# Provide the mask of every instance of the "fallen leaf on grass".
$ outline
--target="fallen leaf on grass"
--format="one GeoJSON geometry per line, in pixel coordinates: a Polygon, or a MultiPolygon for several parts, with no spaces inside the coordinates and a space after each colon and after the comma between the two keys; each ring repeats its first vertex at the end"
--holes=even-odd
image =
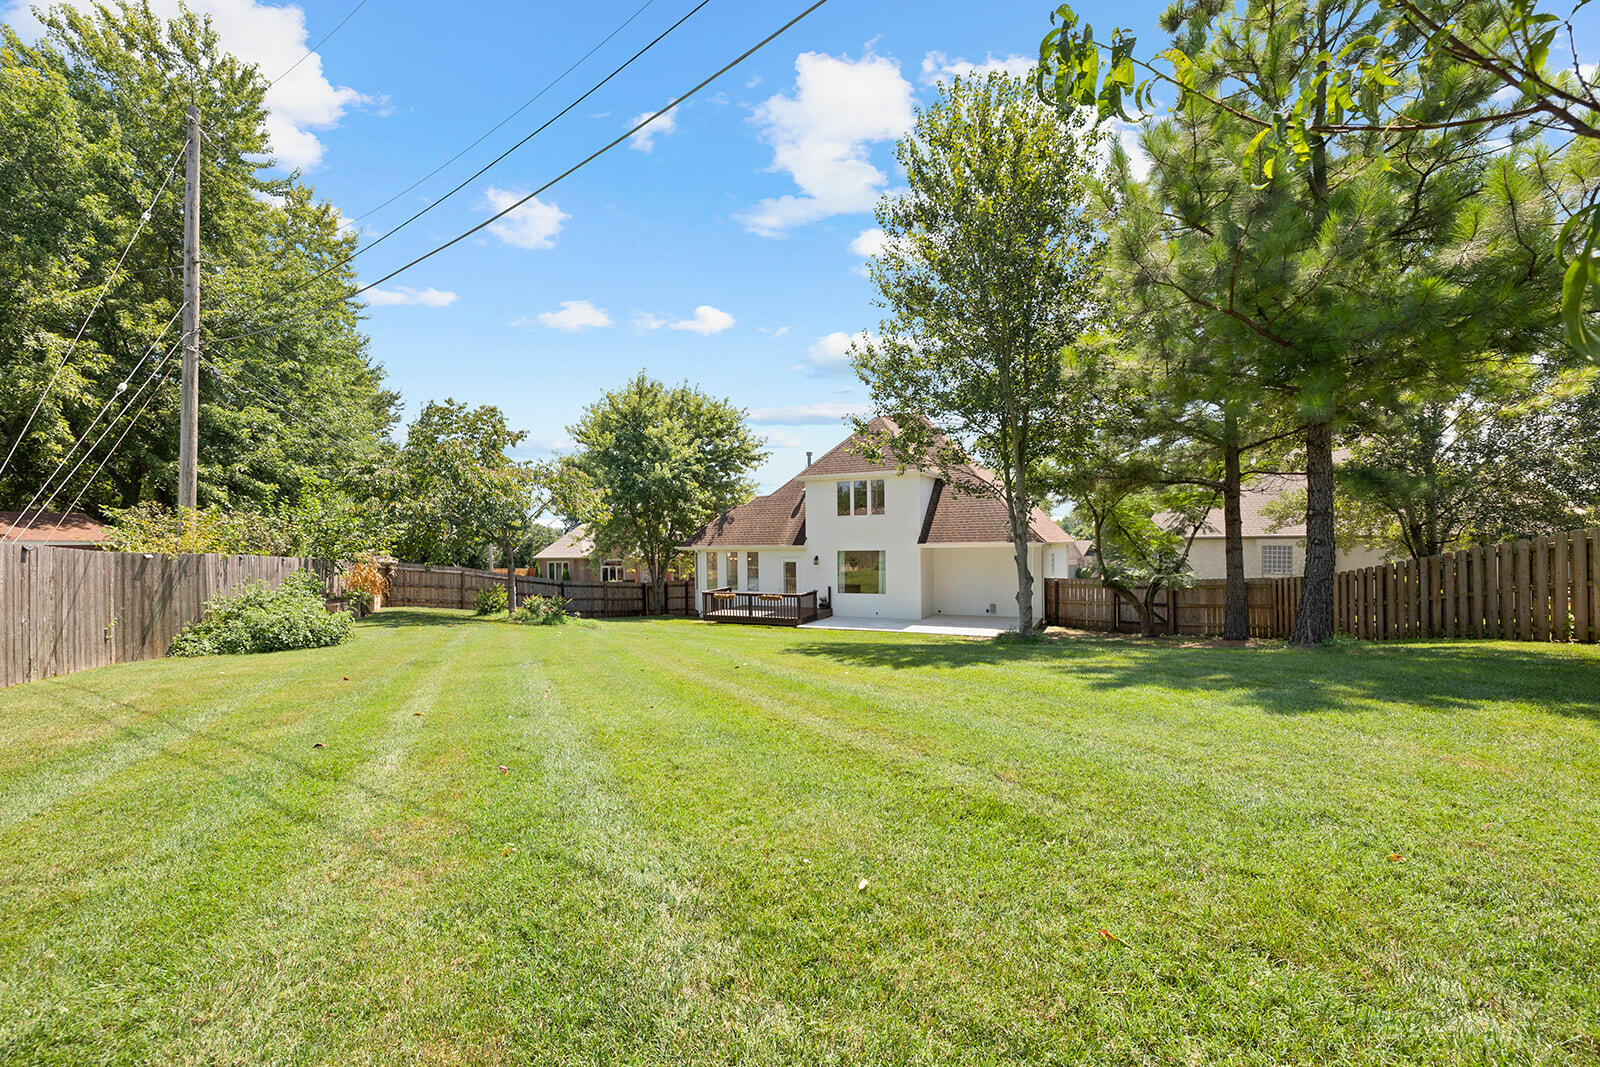
{"type": "Polygon", "coordinates": [[[517,846],[508,844],[502,850],[502,855],[509,855],[518,851],[517,846]]]}
{"type": "Polygon", "coordinates": [[[499,765],[498,769],[500,773],[505,774],[509,773],[509,768],[505,765],[499,765]]]}
{"type": "Polygon", "coordinates": [[[313,747],[315,749],[321,749],[325,748],[324,742],[314,742],[313,747]]]}
{"type": "Polygon", "coordinates": [[[423,713],[419,711],[413,713],[413,717],[422,717],[423,713]]]}
{"type": "Polygon", "coordinates": [[[861,878],[856,888],[858,893],[866,891],[869,885],[869,880],[866,878],[861,878]]]}
{"type": "Polygon", "coordinates": [[[1104,940],[1116,942],[1121,940],[1104,928],[1098,931],[1104,940]]]}
{"type": "Polygon", "coordinates": [[[349,681],[350,680],[349,676],[343,676],[343,680],[345,681],[349,681]]]}
{"type": "Polygon", "coordinates": [[[1397,853],[1392,853],[1387,856],[1388,860],[1397,862],[1404,860],[1404,856],[1397,853]]]}

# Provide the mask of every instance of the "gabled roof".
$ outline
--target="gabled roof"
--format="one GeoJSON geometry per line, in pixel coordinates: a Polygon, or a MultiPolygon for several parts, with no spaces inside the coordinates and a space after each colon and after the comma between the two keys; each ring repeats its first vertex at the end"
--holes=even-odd
{"type": "Polygon", "coordinates": [[[534,555],[535,559],[567,559],[588,558],[594,551],[594,546],[585,526],[580,524],[534,555]]]}
{"type": "MultiPolygon", "coordinates": [[[[861,454],[862,434],[852,433],[849,437],[819,458],[802,472],[801,477],[812,477],[862,473],[878,471],[894,472],[900,467],[895,457],[886,455],[882,460],[870,460],[861,454]]],[[[879,415],[868,422],[867,430],[871,432],[898,432],[898,426],[893,420],[879,415]]],[[[907,466],[915,466],[908,462],[907,466]]]]}
{"type": "MultiPolygon", "coordinates": [[[[920,544],[949,544],[995,542],[1008,542],[1012,539],[1005,504],[996,497],[960,492],[941,479],[935,483],[919,539],[920,544]]],[[[1030,513],[1028,541],[1039,543],[1065,543],[1073,540],[1040,508],[1033,508],[1030,513]]]]}
{"type": "MultiPolygon", "coordinates": [[[[806,539],[804,479],[876,472],[894,473],[900,466],[892,459],[871,462],[858,452],[860,437],[854,433],[776,491],[729,510],[698,531],[683,544],[685,548],[749,547],[805,545],[806,539]]],[[[1009,543],[1012,538],[1004,504],[995,497],[961,492],[938,478],[924,516],[919,544],[1009,543]]],[[[1034,508],[1029,521],[1029,540],[1038,543],[1070,543],[1072,539],[1042,510],[1034,508]]],[[[868,431],[897,431],[895,422],[880,416],[867,423],[868,431]]],[[[993,484],[996,476],[981,468],[969,465],[964,472],[973,479],[993,484]]],[[[918,469],[915,464],[907,463],[907,470],[918,469]]]]}
{"type": "Polygon", "coordinates": [[[726,546],[778,546],[801,545],[805,544],[804,485],[798,478],[786,483],[772,493],[731,509],[703,527],[686,541],[684,547],[699,548],[726,546]]]}
{"type": "MultiPolygon", "coordinates": [[[[1303,538],[1306,534],[1304,522],[1297,522],[1274,528],[1274,519],[1267,514],[1268,507],[1303,483],[1291,477],[1272,475],[1262,475],[1252,479],[1241,488],[1241,536],[1245,538],[1273,537],[1278,538],[1303,538]]],[[[1196,540],[1219,539],[1225,536],[1224,508],[1218,507],[1210,511],[1196,536],[1196,540]]],[[[1158,522],[1169,526],[1177,520],[1167,512],[1156,517],[1158,522]]]]}
{"type": "Polygon", "coordinates": [[[24,512],[0,511],[0,540],[8,536],[13,540],[32,543],[63,544],[72,543],[98,543],[105,539],[105,527],[85,514],[76,512],[67,513],[53,512],[31,513],[24,519],[24,512]],[[26,531],[22,528],[33,523],[26,531]]]}

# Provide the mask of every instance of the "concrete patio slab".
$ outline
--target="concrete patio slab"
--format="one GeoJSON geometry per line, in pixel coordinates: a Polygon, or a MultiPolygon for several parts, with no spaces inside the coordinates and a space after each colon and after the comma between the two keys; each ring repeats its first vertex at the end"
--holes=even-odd
{"type": "Polygon", "coordinates": [[[965,616],[939,615],[920,619],[850,618],[832,617],[802,624],[801,628],[870,631],[974,637],[993,637],[1016,630],[1016,620],[992,616],[965,616]]]}

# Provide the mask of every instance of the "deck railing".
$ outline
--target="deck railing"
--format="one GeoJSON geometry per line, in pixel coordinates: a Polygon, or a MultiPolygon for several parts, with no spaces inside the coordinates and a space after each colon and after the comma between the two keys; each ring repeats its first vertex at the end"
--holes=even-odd
{"type": "Polygon", "coordinates": [[[819,619],[818,595],[815,590],[792,594],[753,592],[724,588],[704,591],[702,595],[702,618],[711,621],[793,626],[819,619]]]}

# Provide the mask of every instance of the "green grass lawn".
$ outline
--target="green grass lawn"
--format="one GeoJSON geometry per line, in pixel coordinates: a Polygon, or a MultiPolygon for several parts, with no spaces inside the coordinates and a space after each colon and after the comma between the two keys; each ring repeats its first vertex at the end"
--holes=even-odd
{"type": "Polygon", "coordinates": [[[1027,1063],[1596,1062],[1600,1056],[1600,649],[1486,643],[1344,646],[1311,653],[1091,640],[1001,643],[638,620],[526,629],[449,612],[390,611],[362,623],[349,646],[308,652],[125,665],[0,691],[0,1061],[8,1063],[1027,1063]]]}

